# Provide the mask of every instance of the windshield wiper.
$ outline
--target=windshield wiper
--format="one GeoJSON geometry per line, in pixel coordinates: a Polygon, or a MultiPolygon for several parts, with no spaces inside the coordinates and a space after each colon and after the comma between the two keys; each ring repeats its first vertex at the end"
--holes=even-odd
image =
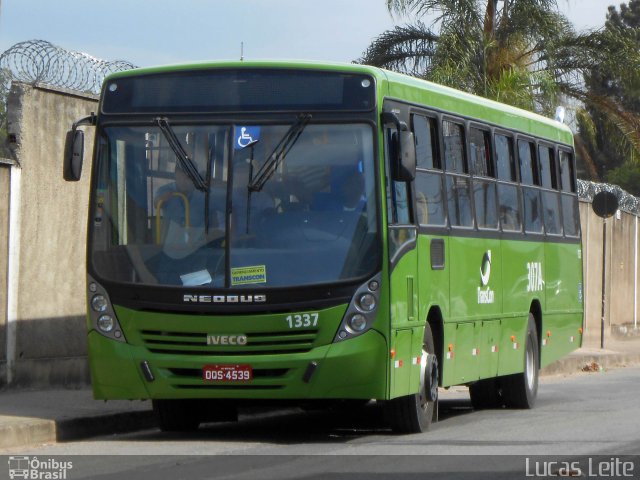
{"type": "Polygon", "coordinates": [[[183,170],[193,183],[196,189],[205,192],[208,190],[207,184],[204,179],[198,171],[197,168],[186,152],[186,151],[170,125],[167,118],[158,117],[154,119],[176,156],[179,163],[183,170]]]}
{"type": "Polygon", "coordinates": [[[306,126],[312,118],[311,114],[301,114],[291,126],[257,172],[254,180],[250,178],[248,188],[249,192],[257,192],[261,191],[265,184],[276,171],[279,165],[284,159],[296,142],[304,130],[306,126]]]}

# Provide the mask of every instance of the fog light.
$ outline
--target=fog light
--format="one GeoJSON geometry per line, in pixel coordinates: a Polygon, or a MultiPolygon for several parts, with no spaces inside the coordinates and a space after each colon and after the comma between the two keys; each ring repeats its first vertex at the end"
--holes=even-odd
{"type": "Polygon", "coordinates": [[[104,312],[106,311],[108,307],[108,303],[106,297],[102,295],[96,295],[92,298],[91,305],[94,311],[99,312],[104,312]]]}
{"type": "Polygon", "coordinates": [[[109,315],[103,315],[98,318],[97,324],[99,329],[104,332],[107,333],[113,330],[115,323],[113,318],[109,315]]]}
{"type": "Polygon", "coordinates": [[[349,327],[355,332],[360,332],[364,331],[367,325],[367,321],[364,315],[360,314],[354,314],[349,320],[349,327]]]}
{"type": "Polygon", "coordinates": [[[373,295],[369,293],[364,293],[366,294],[361,295],[358,301],[359,306],[361,310],[366,312],[370,312],[375,309],[376,305],[376,300],[373,295]]]}

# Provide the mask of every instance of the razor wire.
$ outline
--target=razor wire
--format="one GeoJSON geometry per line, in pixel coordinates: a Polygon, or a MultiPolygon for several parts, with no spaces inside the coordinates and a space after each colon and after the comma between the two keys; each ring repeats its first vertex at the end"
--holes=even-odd
{"type": "Polygon", "coordinates": [[[96,58],[86,53],[68,50],[43,40],[30,40],[15,44],[0,55],[0,68],[10,73],[11,79],[34,84],[43,84],[98,94],[104,79],[107,75],[115,72],[137,68],[132,63],[123,60],[107,61],[96,58]]]}

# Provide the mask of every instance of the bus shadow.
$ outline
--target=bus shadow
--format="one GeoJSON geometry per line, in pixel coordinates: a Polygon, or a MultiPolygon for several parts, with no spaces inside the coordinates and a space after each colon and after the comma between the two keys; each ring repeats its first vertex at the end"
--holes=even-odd
{"type": "MultiPolygon", "coordinates": [[[[347,409],[334,408],[310,410],[295,408],[284,410],[241,411],[239,422],[213,423],[203,424],[197,431],[182,433],[151,431],[136,435],[134,440],[145,441],[196,441],[251,442],[263,442],[284,445],[319,443],[337,443],[381,435],[394,435],[386,423],[383,408],[378,404],[372,402],[359,408],[351,406],[347,409]]],[[[440,401],[438,416],[438,424],[458,418],[473,411],[470,403],[468,399],[447,399],[440,401]]]]}

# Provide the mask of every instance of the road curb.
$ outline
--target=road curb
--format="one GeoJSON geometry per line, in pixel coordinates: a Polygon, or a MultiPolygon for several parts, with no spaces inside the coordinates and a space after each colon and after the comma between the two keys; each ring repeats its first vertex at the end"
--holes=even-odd
{"type": "Polygon", "coordinates": [[[584,354],[573,356],[571,355],[563,359],[556,361],[540,370],[540,375],[545,376],[576,373],[582,371],[593,371],[603,369],[640,365],[640,353],[626,354],[627,353],[604,354],[595,354],[584,354]],[[593,370],[582,370],[586,367],[593,370]]]}
{"type": "Polygon", "coordinates": [[[52,420],[23,417],[0,417],[0,449],[10,449],[27,448],[46,443],[77,440],[103,435],[132,432],[154,427],[156,422],[153,412],[149,411],[136,411],[83,417],[61,420],[52,420]]]}

